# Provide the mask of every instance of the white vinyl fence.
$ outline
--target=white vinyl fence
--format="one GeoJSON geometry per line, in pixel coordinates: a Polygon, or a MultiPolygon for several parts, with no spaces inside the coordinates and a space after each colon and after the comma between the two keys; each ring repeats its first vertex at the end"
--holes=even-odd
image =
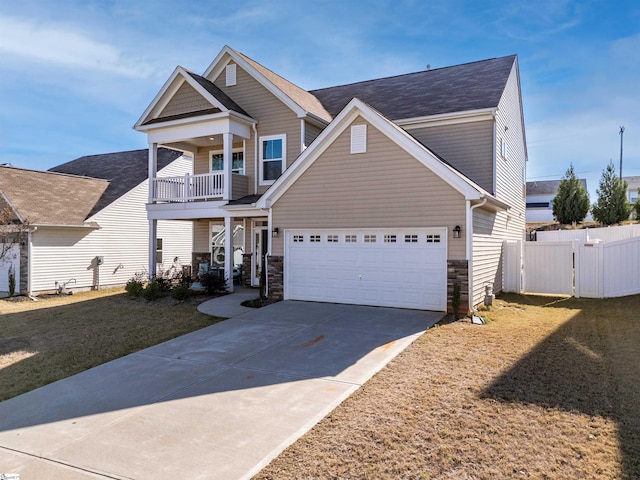
{"type": "Polygon", "coordinates": [[[640,237],[640,224],[627,224],[629,225],[599,228],[589,228],[577,230],[536,231],[536,240],[539,242],[559,242],[576,241],[586,243],[592,242],[598,240],[605,242],[611,242],[636,237],[640,237]]]}
{"type": "Polygon", "coordinates": [[[523,292],[543,294],[563,294],[589,298],[606,298],[640,294],[640,236],[612,242],[505,242],[505,270],[504,287],[505,291],[523,292]],[[521,277],[520,286],[517,278],[521,277]]]}

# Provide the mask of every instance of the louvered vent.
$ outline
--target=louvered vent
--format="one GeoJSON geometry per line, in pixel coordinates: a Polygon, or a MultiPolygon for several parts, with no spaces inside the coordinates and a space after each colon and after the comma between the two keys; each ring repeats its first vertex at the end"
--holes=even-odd
{"type": "Polygon", "coordinates": [[[227,87],[236,85],[237,80],[236,77],[236,64],[228,64],[225,69],[226,73],[226,85],[227,87]]]}
{"type": "Polygon", "coordinates": [[[351,154],[360,153],[366,153],[366,125],[353,125],[351,128],[351,154]]]}

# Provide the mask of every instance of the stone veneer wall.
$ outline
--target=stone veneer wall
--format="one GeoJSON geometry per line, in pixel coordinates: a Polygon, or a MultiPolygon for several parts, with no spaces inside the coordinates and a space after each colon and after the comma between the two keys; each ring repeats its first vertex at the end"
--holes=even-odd
{"type": "Polygon", "coordinates": [[[211,252],[192,252],[192,270],[194,277],[198,275],[199,271],[199,263],[206,263],[211,264],[211,252]]]}
{"type": "Polygon", "coordinates": [[[469,298],[468,295],[469,290],[468,273],[468,260],[447,260],[447,312],[452,313],[452,303],[454,283],[460,283],[460,308],[459,313],[463,315],[468,313],[469,298]]]}
{"type": "Polygon", "coordinates": [[[269,256],[267,260],[268,264],[268,299],[272,301],[279,301],[283,300],[283,256],[269,256]]]}
{"type": "Polygon", "coordinates": [[[244,253],[242,260],[242,284],[247,287],[251,287],[251,269],[252,253],[244,253]]]}

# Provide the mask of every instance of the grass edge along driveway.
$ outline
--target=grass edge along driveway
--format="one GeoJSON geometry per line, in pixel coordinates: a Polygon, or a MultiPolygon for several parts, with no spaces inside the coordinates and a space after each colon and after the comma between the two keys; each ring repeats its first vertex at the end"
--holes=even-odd
{"type": "Polygon", "coordinates": [[[640,296],[604,300],[570,299],[510,295],[501,297],[486,315],[491,321],[483,327],[460,321],[431,329],[353,395],[258,474],[257,479],[329,478],[354,479],[481,479],[524,478],[549,479],[640,479],[640,296]]]}
{"type": "Polygon", "coordinates": [[[121,288],[85,292],[80,292],[71,296],[49,297],[38,301],[18,302],[0,300],[0,401],[7,399],[112,360],[218,322],[223,319],[199,313],[196,309],[197,304],[210,297],[195,296],[180,304],[169,297],[150,303],[142,299],[129,299],[121,288]]]}

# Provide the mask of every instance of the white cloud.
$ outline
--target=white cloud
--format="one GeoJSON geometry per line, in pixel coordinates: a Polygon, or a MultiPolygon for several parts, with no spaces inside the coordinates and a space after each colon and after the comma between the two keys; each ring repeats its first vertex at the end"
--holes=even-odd
{"type": "Polygon", "coordinates": [[[49,22],[35,22],[13,17],[0,16],[0,52],[18,57],[21,61],[28,60],[65,67],[76,68],[105,72],[121,76],[143,78],[148,77],[152,72],[152,66],[126,58],[116,46],[94,40],[82,33],[74,30],[71,26],[60,24],[56,25],[49,22]]]}

